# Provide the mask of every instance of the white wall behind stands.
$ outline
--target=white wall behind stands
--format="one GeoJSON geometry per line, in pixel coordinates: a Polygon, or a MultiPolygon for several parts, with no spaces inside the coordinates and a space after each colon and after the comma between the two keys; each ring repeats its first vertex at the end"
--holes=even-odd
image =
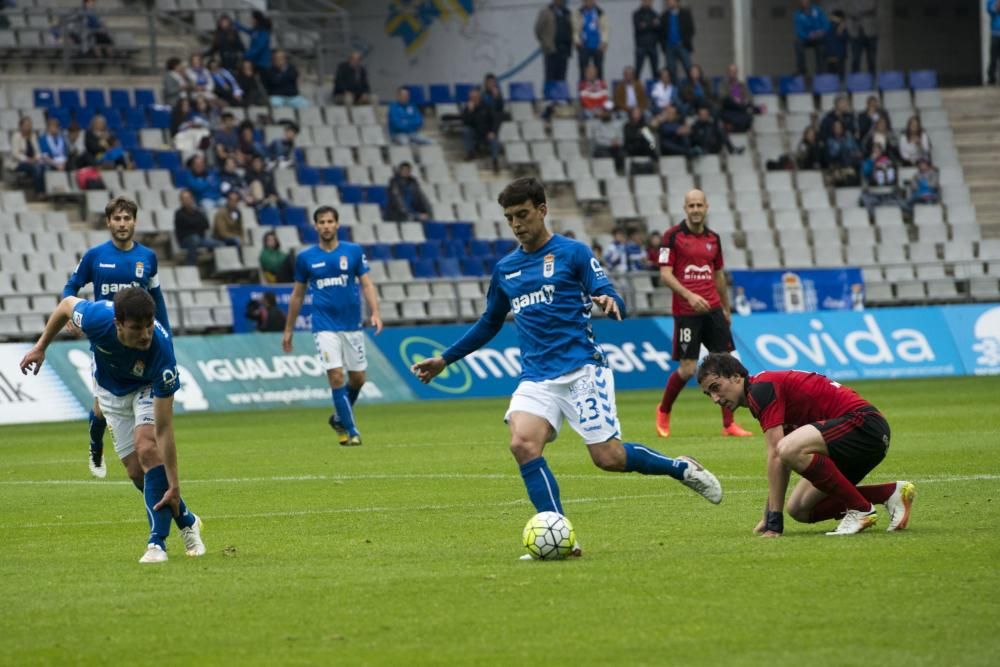
{"type": "MultiPolygon", "coordinates": [[[[534,33],[535,18],[546,2],[519,0],[410,0],[370,1],[348,0],[341,3],[350,13],[354,46],[364,53],[373,89],[384,99],[391,98],[399,84],[479,83],[488,71],[508,81],[532,81],[539,96],[544,73],[534,33]],[[412,15],[402,19],[391,20],[400,7],[408,7],[412,15]],[[441,15],[422,19],[428,6],[441,15]]],[[[692,9],[696,28],[694,60],[702,65],[708,75],[721,75],[733,58],[731,0],[690,0],[685,4],[692,9]]],[[[632,14],[641,4],[636,0],[599,0],[598,4],[607,14],[611,27],[609,46],[605,59],[605,80],[619,79],[623,68],[634,63],[632,14]]],[[[579,77],[575,53],[570,62],[567,79],[573,89],[579,77]]],[[[574,10],[581,5],[580,0],[568,0],[568,6],[574,10]]],[[[659,11],[662,2],[655,0],[654,5],[659,11]]],[[[649,77],[647,65],[643,75],[649,77]]]]}

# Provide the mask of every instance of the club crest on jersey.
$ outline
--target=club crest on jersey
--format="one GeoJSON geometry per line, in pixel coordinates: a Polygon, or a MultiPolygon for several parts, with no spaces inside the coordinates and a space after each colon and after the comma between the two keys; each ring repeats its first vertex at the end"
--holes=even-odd
{"type": "Polygon", "coordinates": [[[339,261],[340,269],[345,272],[348,268],[348,258],[345,256],[341,256],[339,261]]]}
{"type": "Polygon", "coordinates": [[[138,261],[135,265],[135,274],[136,278],[142,278],[144,274],[144,262],[138,261]]]}
{"type": "Polygon", "coordinates": [[[711,252],[713,247],[713,244],[711,243],[706,243],[706,247],[707,251],[711,252]]]}
{"type": "Polygon", "coordinates": [[[547,278],[554,276],[554,268],[555,256],[552,254],[547,254],[543,259],[543,276],[547,278]]]}
{"type": "Polygon", "coordinates": [[[659,260],[658,260],[660,264],[666,264],[669,260],[670,249],[666,247],[661,247],[659,250],[659,260]]]}
{"type": "Polygon", "coordinates": [[[142,377],[144,373],[145,367],[144,361],[140,359],[136,361],[131,372],[134,376],[138,377],[142,377]]]}

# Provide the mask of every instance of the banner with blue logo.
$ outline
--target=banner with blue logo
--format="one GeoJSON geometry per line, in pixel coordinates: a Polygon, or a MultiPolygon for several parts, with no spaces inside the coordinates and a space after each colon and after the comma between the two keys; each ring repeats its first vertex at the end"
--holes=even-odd
{"type": "Polygon", "coordinates": [[[995,304],[948,307],[945,311],[946,315],[945,320],[950,330],[965,369],[965,373],[971,375],[993,375],[1000,374],[1000,305],[995,304]]]}
{"type": "MultiPolygon", "coordinates": [[[[252,332],[256,330],[256,321],[247,316],[247,306],[253,301],[260,302],[265,292],[270,292],[275,294],[278,306],[287,314],[289,301],[292,293],[292,285],[227,285],[230,297],[233,316],[233,333],[241,333],[252,332]]],[[[311,330],[311,320],[312,298],[311,292],[307,289],[301,310],[295,326],[295,330],[306,331],[311,330]]]]}
{"type": "Polygon", "coordinates": [[[864,288],[861,270],[857,266],[832,269],[733,270],[732,269],[733,310],[740,315],[749,315],[753,313],[788,312],[809,312],[827,310],[860,310],[863,306],[864,288]]]}

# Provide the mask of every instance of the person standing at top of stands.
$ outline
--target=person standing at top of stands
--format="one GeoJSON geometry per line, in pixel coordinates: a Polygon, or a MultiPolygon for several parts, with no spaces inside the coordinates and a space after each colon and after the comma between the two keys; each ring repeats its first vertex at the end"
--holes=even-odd
{"type": "Polygon", "coordinates": [[[569,10],[567,9],[565,0],[553,0],[550,4],[540,10],[535,23],[535,33],[544,57],[544,73],[545,81],[565,81],[568,61],[571,55],[573,42],[573,28],[569,10]]]}
{"type": "Polygon", "coordinates": [[[390,138],[393,142],[401,145],[412,144],[430,144],[434,142],[420,133],[424,122],[423,116],[419,108],[410,101],[410,90],[402,86],[397,89],[397,100],[389,105],[388,114],[388,127],[390,138]]]}
{"type": "Polygon", "coordinates": [[[795,48],[795,54],[798,74],[805,76],[807,72],[805,50],[813,48],[816,62],[816,75],[825,71],[824,64],[824,46],[827,32],[830,26],[828,18],[822,9],[811,0],[799,0],[799,8],[794,12],[795,48]]]}
{"type": "Polygon", "coordinates": [[[361,246],[338,239],[339,215],[335,208],[322,205],[313,212],[313,220],[320,242],[299,253],[295,261],[294,287],[288,308],[288,315],[282,340],[282,348],[286,354],[292,352],[294,327],[307,291],[312,295],[312,330],[317,351],[326,370],[335,412],[329,417],[329,424],[337,433],[339,444],[343,446],[359,446],[363,443],[354,418],[353,407],[365,382],[367,364],[361,306],[362,295],[368,306],[370,321],[378,336],[382,328],[376,288],[371,278],[367,261],[361,246]]]}
{"type": "Polygon", "coordinates": [[[231,72],[235,72],[244,57],[245,48],[239,33],[228,14],[222,14],[218,19],[210,47],[203,55],[206,58],[217,57],[223,68],[231,72]]]}
{"type": "Polygon", "coordinates": [[[253,64],[258,73],[262,73],[270,67],[272,58],[270,42],[272,25],[270,20],[261,10],[253,10],[251,15],[252,19],[252,27],[248,28],[237,22],[235,24],[238,30],[248,35],[250,39],[249,45],[245,52],[244,57],[253,64]]]}
{"type": "MultiPolygon", "coordinates": [[[[660,437],[669,437],[671,430],[670,416],[675,400],[695,372],[702,344],[711,352],[730,352],[735,350],[732,335],[728,285],[724,272],[724,265],[720,236],[707,227],[708,203],[704,192],[696,189],[685,194],[684,206],[687,219],[663,232],[659,258],[660,280],[673,293],[672,312],[674,322],[673,345],[673,359],[680,362],[678,368],[670,375],[656,412],[656,429],[660,437]]],[[[723,436],[748,436],[752,435],[734,421],[732,409],[722,405],[723,436]]]]}
{"type": "Polygon", "coordinates": [[[580,77],[582,78],[587,64],[592,62],[597,69],[599,79],[603,79],[603,68],[604,56],[608,47],[610,32],[610,22],[602,9],[598,7],[595,0],[583,0],[582,6],[572,14],[573,32],[574,42],[578,51],[580,77]]]}
{"type": "Polygon", "coordinates": [[[664,11],[660,18],[661,36],[666,63],[672,81],[679,81],[677,68],[678,62],[682,66],[686,77],[690,77],[693,48],[693,40],[695,29],[693,18],[690,9],[682,8],[678,0],[664,0],[664,11]]]}
{"type": "Polygon", "coordinates": [[[747,407],[760,424],[766,441],[768,493],[764,514],[753,531],[768,538],[782,535],[786,492],[791,471],[795,470],[803,478],[795,487],[787,502],[788,514],[798,522],[813,523],[842,517],[838,527],[826,535],[852,535],[873,526],[877,520],[876,504],[883,504],[889,513],[888,533],[906,528],[916,493],[914,484],[907,481],[861,486],[856,485],[883,460],[890,446],[890,427],[882,414],[854,391],[820,374],[797,371],[765,371],[752,376],[737,358],[725,353],[713,353],[706,357],[699,368],[697,380],[703,392],[723,408],[747,407]]]}
{"type": "Polygon", "coordinates": [[[861,57],[864,52],[868,72],[874,76],[877,70],[878,22],[879,4],[878,0],[846,0],[846,13],[849,23],[850,38],[852,50],[851,65],[851,71],[855,73],[861,71],[861,57]]]}
{"type": "Polygon", "coordinates": [[[346,61],[339,64],[336,71],[333,93],[334,102],[338,104],[357,104],[364,105],[370,103],[370,86],[367,71],[362,62],[362,55],[360,51],[353,50],[346,61]]]}
{"type": "Polygon", "coordinates": [[[433,214],[431,205],[415,177],[412,176],[412,165],[405,161],[400,163],[388,186],[388,204],[386,214],[386,220],[399,222],[406,221],[427,221],[433,214]]]}
{"type": "MultiPolygon", "coordinates": [[[[116,294],[127,287],[136,286],[147,290],[153,299],[157,319],[169,333],[170,325],[166,304],[160,287],[157,256],[153,250],[134,241],[138,207],[137,202],[118,196],[105,206],[105,221],[111,236],[110,240],[87,250],[62,290],[62,298],[75,297],[84,286],[92,282],[95,301],[113,300],[116,294]]],[[[95,394],[93,405],[89,418],[89,467],[93,477],[104,478],[107,472],[103,456],[104,444],[103,439],[107,423],[95,394]]],[[[141,490],[143,473],[135,455],[121,459],[130,477],[141,490]]]]}
{"type": "Polygon", "coordinates": [[[632,18],[633,22],[635,54],[635,74],[641,81],[642,75],[642,68],[647,58],[650,63],[651,77],[656,75],[658,67],[658,53],[661,30],[659,14],[652,8],[653,0],[641,0],[641,5],[633,14],[632,18]]]}

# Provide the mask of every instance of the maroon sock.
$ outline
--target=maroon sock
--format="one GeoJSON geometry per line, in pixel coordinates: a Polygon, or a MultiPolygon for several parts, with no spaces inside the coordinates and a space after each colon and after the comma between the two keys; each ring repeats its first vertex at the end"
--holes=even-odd
{"type": "Polygon", "coordinates": [[[844,515],[847,509],[843,501],[831,496],[827,496],[818,502],[812,509],[809,516],[808,523],[814,523],[832,519],[839,519],[844,515]]]}
{"type": "Polygon", "coordinates": [[[728,408],[722,406],[721,410],[722,414],[723,427],[727,428],[733,423],[734,419],[733,411],[728,408]]]}
{"type": "Polygon", "coordinates": [[[668,381],[664,390],[659,408],[660,412],[669,413],[675,400],[686,384],[686,380],[681,377],[677,371],[674,371],[669,377],[668,381]]]}
{"type": "Polygon", "coordinates": [[[872,504],[859,491],[839,470],[831,458],[817,453],[813,455],[812,461],[800,474],[818,489],[838,499],[850,509],[861,511],[868,511],[872,504]]]}
{"type": "Polygon", "coordinates": [[[858,491],[868,500],[874,504],[884,504],[896,490],[896,482],[882,484],[861,486],[857,487],[858,491]]]}

